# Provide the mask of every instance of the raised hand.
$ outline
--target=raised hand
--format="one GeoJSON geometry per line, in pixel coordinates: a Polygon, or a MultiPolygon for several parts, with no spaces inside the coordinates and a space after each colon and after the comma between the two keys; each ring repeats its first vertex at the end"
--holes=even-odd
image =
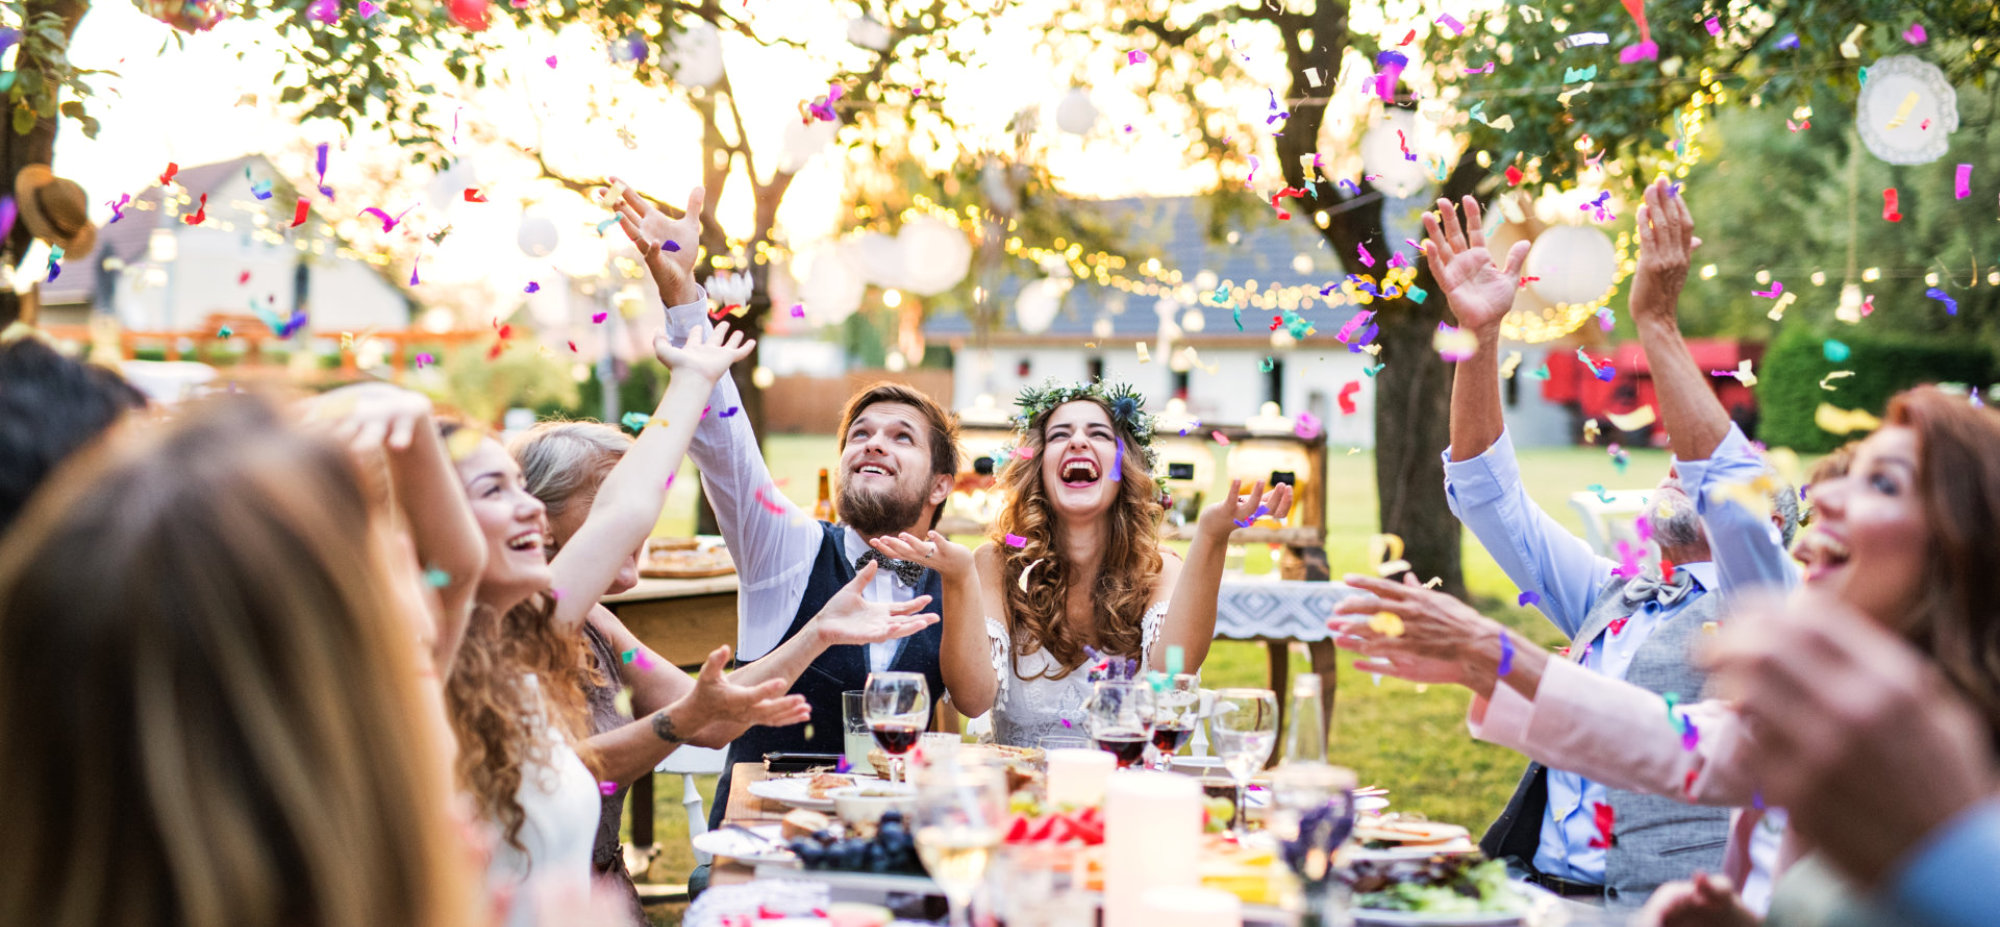
{"type": "Polygon", "coordinates": [[[1657,889],[1631,923],[1637,927],[1754,927],[1762,921],[1741,902],[1728,878],[1697,872],[1692,880],[1666,883],[1657,889]]]}
{"type": "Polygon", "coordinates": [[[364,452],[385,447],[393,451],[407,450],[419,429],[428,428],[433,410],[431,400],[421,394],[382,383],[362,383],[333,390],[314,400],[310,408],[309,418],[330,422],[334,437],[349,444],[355,452],[364,452]]]}
{"type": "Polygon", "coordinates": [[[741,330],[732,331],[726,322],[717,322],[713,326],[697,325],[684,345],[676,348],[665,334],[656,336],[654,346],[657,357],[677,375],[686,375],[704,378],[712,385],[728,372],[734,363],[750,356],[756,345],[755,340],[745,339],[741,330]]]}
{"type": "Polygon", "coordinates": [[[924,540],[905,532],[893,537],[885,536],[872,539],[870,545],[885,556],[915,562],[935,570],[947,579],[964,577],[975,569],[973,555],[969,549],[950,540],[933,529],[924,540]]]}
{"type": "Polygon", "coordinates": [[[705,747],[723,747],[754,726],[782,727],[805,722],[811,719],[811,709],[802,696],[785,695],[789,683],[781,679],[774,679],[752,686],[737,685],[722,671],[732,651],[725,645],[711,652],[696,679],[695,689],[656,715],[670,720],[654,722],[656,733],[664,725],[674,740],[705,747]]]}
{"type": "Polygon", "coordinates": [[[1374,577],[1348,576],[1345,581],[1362,593],[1342,600],[1335,607],[1336,617],[1330,624],[1339,645],[1371,659],[1358,667],[1420,682],[1444,682],[1471,685],[1481,676],[1493,674],[1483,643],[1497,634],[1499,626],[1464,603],[1448,595],[1423,588],[1413,582],[1398,583],[1374,577]],[[1400,628],[1392,634],[1374,625],[1374,617],[1382,612],[1394,616],[1400,628]]]}
{"type": "Polygon", "coordinates": [[[1700,242],[1693,235],[1693,222],[1684,198],[1672,191],[1666,179],[1662,178],[1646,187],[1636,220],[1640,251],[1637,270],[1630,291],[1630,309],[1636,322],[1654,322],[1677,326],[1677,303],[1689,272],[1692,251],[1700,242]]]}
{"type": "MultiPolygon", "coordinates": [[[[695,290],[693,271],[698,258],[702,211],[705,200],[705,189],[699,185],[690,190],[684,215],[679,219],[670,218],[627,186],[623,196],[616,205],[621,227],[640,252],[660,291],[661,296],[670,306],[692,301],[695,290]]],[[[623,184],[617,177],[613,182],[623,184]]]]}
{"type": "Polygon", "coordinates": [[[1494,264],[1483,233],[1481,210],[1475,197],[1467,196],[1463,199],[1465,218],[1463,229],[1449,200],[1438,199],[1438,214],[1426,213],[1423,219],[1429,241],[1426,249],[1434,276],[1442,288],[1449,306],[1462,328],[1478,331],[1495,330],[1514,303],[1529,242],[1517,242],[1508,252],[1504,269],[1494,264]]]}
{"type": "Polygon", "coordinates": [[[878,564],[871,561],[863,567],[852,580],[833,596],[808,625],[826,645],[869,644],[898,639],[915,633],[937,622],[940,617],[933,613],[917,613],[932,600],[927,594],[902,603],[870,602],[861,593],[877,574],[878,564]]]}
{"type": "Polygon", "coordinates": [[[1221,500],[1203,509],[1197,520],[1197,530],[1217,539],[1226,538],[1235,528],[1244,526],[1266,515],[1281,521],[1288,513],[1292,500],[1292,485],[1279,483],[1266,492],[1262,481],[1256,482],[1247,495],[1241,493],[1241,480],[1232,480],[1230,487],[1221,500]]]}

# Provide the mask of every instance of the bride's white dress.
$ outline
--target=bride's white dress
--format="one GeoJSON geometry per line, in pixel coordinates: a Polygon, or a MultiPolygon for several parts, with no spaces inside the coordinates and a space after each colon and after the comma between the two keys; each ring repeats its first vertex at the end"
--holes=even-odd
{"type": "MultiPolygon", "coordinates": [[[[1092,690],[1087,669],[1080,666],[1061,678],[1048,678],[1045,674],[1059,666],[1045,648],[1009,659],[1014,649],[1005,623],[988,616],[985,623],[991,646],[991,658],[999,686],[991,716],[995,743],[1035,748],[1046,735],[1088,736],[1083,707],[1092,690]]],[[[1141,624],[1140,673],[1148,672],[1147,658],[1159,636],[1168,603],[1156,603],[1143,614],[1141,624]]]]}

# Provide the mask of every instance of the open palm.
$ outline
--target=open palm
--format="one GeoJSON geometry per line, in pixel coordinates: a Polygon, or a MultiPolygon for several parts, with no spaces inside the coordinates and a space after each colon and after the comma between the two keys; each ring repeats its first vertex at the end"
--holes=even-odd
{"type": "Polygon", "coordinates": [[[697,186],[690,191],[685,211],[680,219],[672,218],[628,187],[616,205],[621,228],[639,250],[649,269],[663,288],[670,282],[677,284],[691,284],[698,254],[702,211],[705,200],[705,188],[697,186]]]}
{"type": "Polygon", "coordinates": [[[740,330],[732,331],[726,322],[718,322],[712,327],[697,324],[685,345],[675,347],[664,333],[655,338],[655,355],[675,373],[701,377],[713,384],[728,372],[734,363],[750,356],[756,345],[755,340],[746,340],[740,330]]]}
{"type": "Polygon", "coordinates": [[[1449,306],[1463,329],[1482,330],[1498,325],[1513,305],[1529,243],[1517,242],[1509,251],[1504,269],[1493,263],[1483,232],[1480,206],[1472,196],[1463,199],[1465,221],[1462,229],[1455,209],[1448,200],[1440,199],[1438,213],[1424,215],[1432,273],[1443,289],[1449,306]]]}
{"type": "Polygon", "coordinates": [[[901,603],[875,602],[864,599],[862,591],[875,576],[878,564],[871,562],[858,571],[856,577],[831,598],[814,619],[819,635],[829,645],[871,644],[903,638],[939,621],[935,613],[918,613],[932,599],[926,594],[901,603]]]}

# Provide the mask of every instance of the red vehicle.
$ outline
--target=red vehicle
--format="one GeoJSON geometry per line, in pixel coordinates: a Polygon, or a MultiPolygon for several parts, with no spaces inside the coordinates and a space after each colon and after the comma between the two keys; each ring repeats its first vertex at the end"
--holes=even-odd
{"type": "MultiPolygon", "coordinates": [[[[1577,358],[1575,349],[1552,348],[1545,359],[1551,377],[1541,385],[1543,400],[1568,406],[1577,412],[1579,421],[1596,418],[1604,432],[1627,444],[1665,445],[1665,434],[1653,425],[1631,435],[1618,435],[1607,416],[1632,412],[1641,406],[1652,406],[1657,414],[1657,401],[1646,357],[1637,342],[1617,345],[1608,353],[1586,349],[1594,367],[1602,369],[1608,361],[1612,374],[1609,380],[1600,379],[1596,372],[1577,358]]],[[[1720,340],[1690,340],[1687,345],[1696,363],[1710,375],[1710,382],[1729,414],[1753,439],[1756,435],[1757,407],[1753,391],[1730,375],[1716,375],[1720,372],[1735,373],[1742,361],[1750,360],[1753,371],[1761,360],[1763,344],[1720,340]]]]}

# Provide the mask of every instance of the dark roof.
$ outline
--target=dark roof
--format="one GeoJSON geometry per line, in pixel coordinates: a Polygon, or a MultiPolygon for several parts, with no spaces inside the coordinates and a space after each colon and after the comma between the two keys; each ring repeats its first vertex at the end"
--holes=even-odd
{"type": "MultiPolygon", "coordinates": [[[[1126,235],[1120,252],[1129,256],[1124,276],[1139,281],[1145,254],[1157,254],[1163,271],[1179,270],[1190,286],[1202,270],[1212,271],[1218,281],[1241,285],[1255,279],[1261,291],[1274,285],[1323,287],[1342,280],[1347,270],[1291,203],[1294,218],[1285,222],[1270,211],[1252,212],[1250,221],[1233,227],[1240,237],[1236,243],[1208,238],[1210,200],[1198,197],[1138,198],[1077,203],[1076,208],[1105,212],[1126,235]],[[1292,266],[1301,253],[1313,262],[1308,273],[1300,273],[1292,266]]],[[[1044,337],[1066,340],[1091,337],[1094,321],[1103,316],[1112,319],[1114,338],[1150,339],[1158,332],[1159,319],[1153,308],[1157,299],[1082,280],[1064,298],[1062,307],[1044,337]]],[[[1206,303],[1204,340],[1230,338],[1268,342],[1271,310],[1244,308],[1244,331],[1237,333],[1230,311],[1206,303]]],[[[1037,276],[1011,275],[994,288],[994,299],[1002,308],[1001,331],[1019,332],[1014,303],[1021,287],[1037,276]]],[[[972,323],[965,315],[939,313],[925,322],[925,335],[944,339],[972,334],[972,323]]],[[[1328,329],[1324,312],[1307,314],[1323,332],[1328,329]]]]}
{"type": "MultiPolygon", "coordinates": [[[[98,267],[103,256],[114,256],[129,265],[144,258],[154,229],[159,228],[163,219],[163,188],[156,184],[135,195],[132,202],[123,207],[123,217],[100,227],[96,246],[89,256],[67,256],[63,263],[64,272],[55,282],[42,284],[40,299],[47,304],[71,304],[89,302],[98,281],[98,267]],[[144,202],[149,208],[138,208],[144,202]]],[[[185,168],[177,172],[174,182],[195,194],[211,192],[254,162],[262,162],[275,187],[289,190],[289,185],[276,176],[263,156],[251,154],[220,162],[185,168]]],[[[116,201],[118,193],[101,197],[99,201],[116,201]]]]}

